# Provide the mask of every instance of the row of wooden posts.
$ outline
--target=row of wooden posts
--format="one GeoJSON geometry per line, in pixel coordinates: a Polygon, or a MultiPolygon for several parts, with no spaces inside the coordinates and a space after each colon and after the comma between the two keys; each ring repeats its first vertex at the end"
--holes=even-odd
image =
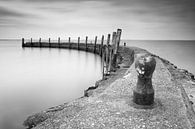
{"type": "MultiPolygon", "coordinates": [[[[106,42],[106,44],[104,44],[104,35],[102,35],[101,40],[101,44],[97,44],[97,36],[95,36],[95,40],[93,45],[92,43],[93,50],[92,51],[90,51],[98,54],[102,57],[103,69],[103,78],[104,80],[107,74],[108,76],[111,72],[115,72],[118,67],[117,57],[118,55],[118,51],[120,43],[121,35],[122,31],[121,29],[117,29],[117,32],[113,32],[112,35],[112,40],[111,38],[111,34],[108,34],[106,42]],[[99,51],[96,50],[98,49],[99,51]]],[[[32,38],[31,37],[30,42],[26,42],[26,44],[23,37],[22,40],[22,47],[52,47],[56,47],[56,45],[59,47],[63,47],[63,45],[67,44],[67,43],[61,42],[59,37],[57,43],[52,43],[50,37],[48,41],[49,42],[42,42],[40,37],[39,42],[33,42],[32,38]],[[37,46],[36,45],[37,43],[37,46]]],[[[68,40],[68,47],[64,47],[66,48],[74,49],[71,46],[74,44],[78,50],[83,50],[88,51],[88,45],[89,47],[88,40],[88,36],[86,36],[85,41],[85,43],[81,43],[80,41],[80,37],[78,37],[78,42],[76,43],[71,42],[71,38],[69,36],[68,40]],[[81,49],[81,47],[83,47],[86,49],[81,49]]]]}

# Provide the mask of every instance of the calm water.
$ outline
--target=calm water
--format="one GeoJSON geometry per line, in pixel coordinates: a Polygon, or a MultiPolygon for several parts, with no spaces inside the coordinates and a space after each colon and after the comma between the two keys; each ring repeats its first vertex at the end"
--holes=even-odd
{"type": "MultiPolygon", "coordinates": [[[[22,129],[22,123],[29,114],[38,112],[52,106],[61,104],[65,102],[70,101],[83,95],[83,91],[100,79],[101,79],[101,61],[99,56],[79,51],[59,49],[33,48],[29,48],[21,49],[21,41],[0,41],[0,111],[0,129],[22,129]]],[[[169,60],[180,68],[184,68],[195,74],[195,41],[133,41],[129,40],[125,41],[127,45],[140,47],[169,60]]]]}
{"type": "Polygon", "coordinates": [[[44,49],[36,48],[29,48],[21,49],[21,41],[0,41],[0,129],[23,129],[22,124],[28,115],[38,112],[47,108],[67,102],[80,97],[83,95],[85,89],[86,89],[90,86],[94,85],[97,80],[101,79],[101,60],[99,56],[89,53],[74,50],[56,49],[42,48],[44,49]]]}
{"type": "Polygon", "coordinates": [[[187,70],[195,75],[195,41],[140,41],[130,40],[126,40],[121,43],[126,42],[128,46],[134,46],[146,49],[147,50],[150,52],[160,56],[161,57],[167,59],[171,62],[173,63],[180,68],[186,69],[187,70]]]}

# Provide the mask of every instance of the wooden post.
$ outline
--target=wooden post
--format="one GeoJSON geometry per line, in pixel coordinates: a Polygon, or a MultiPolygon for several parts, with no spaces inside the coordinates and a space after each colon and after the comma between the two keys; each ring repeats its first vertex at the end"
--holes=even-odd
{"type": "Polygon", "coordinates": [[[49,40],[49,47],[51,47],[50,37],[49,40]]]}
{"type": "Polygon", "coordinates": [[[22,38],[22,47],[24,47],[24,38],[22,38]]]}
{"type": "Polygon", "coordinates": [[[85,40],[86,48],[86,52],[88,50],[87,45],[88,40],[88,36],[86,36],[86,42],[85,40]]]}
{"type": "Polygon", "coordinates": [[[80,37],[78,37],[78,50],[80,49],[80,45],[79,47],[80,43],[80,37]]]}
{"type": "Polygon", "coordinates": [[[32,37],[30,43],[31,45],[32,47],[32,37]]]}
{"type": "Polygon", "coordinates": [[[102,67],[103,65],[102,74],[102,79],[104,80],[105,79],[104,70],[104,64],[105,52],[103,46],[102,49],[102,67]]]}
{"type": "Polygon", "coordinates": [[[60,37],[58,37],[58,47],[60,47],[60,37]]]}
{"type": "Polygon", "coordinates": [[[96,48],[97,40],[97,36],[95,37],[94,48],[94,53],[96,53],[96,48]]]}
{"type": "Polygon", "coordinates": [[[110,74],[112,67],[112,63],[113,51],[112,46],[109,46],[109,59],[108,70],[108,74],[110,74]]]}
{"type": "Polygon", "coordinates": [[[111,65],[111,69],[109,70],[113,71],[116,71],[116,63],[117,59],[116,48],[116,40],[117,36],[116,32],[113,32],[112,39],[112,45],[113,49],[112,58],[111,62],[112,61],[111,65]]]}
{"type": "Polygon", "coordinates": [[[68,41],[70,44],[71,40],[71,37],[69,37],[68,41]]]}
{"type": "Polygon", "coordinates": [[[115,35],[116,37],[116,32],[113,32],[112,37],[112,45],[114,45],[115,35]]]}
{"type": "Polygon", "coordinates": [[[106,56],[106,74],[108,74],[108,70],[109,62],[109,50],[110,38],[110,34],[108,34],[106,48],[106,54],[105,52],[106,56]]]}
{"type": "Polygon", "coordinates": [[[39,38],[39,43],[40,47],[42,47],[41,40],[41,38],[39,38]]]}
{"type": "Polygon", "coordinates": [[[116,47],[115,45],[114,58],[114,63],[115,61],[114,65],[115,69],[118,68],[118,61],[117,60],[119,48],[121,36],[122,30],[121,29],[117,29],[116,39],[115,43],[116,47]]]}
{"type": "Polygon", "coordinates": [[[117,33],[116,42],[116,50],[115,51],[117,52],[115,52],[117,55],[119,47],[120,43],[121,36],[122,30],[123,29],[117,29],[117,33]]]}
{"type": "Polygon", "coordinates": [[[69,48],[71,48],[71,42],[70,44],[71,38],[69,36],[68,40],[69,48]]]}
{"type": "Polygon", "coordinates": [[[108,34],[107,41],[107,47],[110,43],[110,34],[108,34]]]}
{"type": "Polygon", "coordinates": [[[104,40],[104,35],[102,35],[101,43],[100,48],[100,56],[102,56],[102,51],[104,40]]]}

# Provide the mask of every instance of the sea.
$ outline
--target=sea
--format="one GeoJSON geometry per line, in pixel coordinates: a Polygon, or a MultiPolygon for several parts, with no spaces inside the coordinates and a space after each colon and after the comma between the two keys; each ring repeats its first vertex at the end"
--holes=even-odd
{"type": "Polygon", "coordinates": [[[189,72],[195,75],[195,40],[156,40],[122,40],[121,44],[122,46],[125,42],[127,45],[128,46],[132,46],[141,48],[145,49],[150,52],[163,58],[168,60],[179,68],[181,69],[185,69],[189,72]]]}
{"type": "MultiPolygon", "coordinates": [[[[52,48],[21,48],[21,40],[0,40],[0,129],[25,129],[22,125],[23,121],[30,115],[36,113],[53,106],[62,104],[83,96],[84,90],[93,85],[102,78],[102,67],[101,58],[97,55],[81,51],[52,48]]],[[[180,68],[185,69],[194,74],[195,74],[195,41],[179,41],[135,40],[121,40],[121,45],[125,43],[129,46],[139,47],[147,50],[150,52],[168,60],[180,68]]]]}
{"type": "Polygon", "coordinates": [[[65,103],[80,97],[84,95],[84,90],[91,86],[94,86],[96,81],[102,79],[102,67],[101,58],[97,55],[81,51],[73,50],[49,48],[21,48],[21,40],[10,40],[8,41],[0,41],[0,129],[26,129],[22,126],[23,122],[28,116],[46,109],[55,106],[65,103]]]}

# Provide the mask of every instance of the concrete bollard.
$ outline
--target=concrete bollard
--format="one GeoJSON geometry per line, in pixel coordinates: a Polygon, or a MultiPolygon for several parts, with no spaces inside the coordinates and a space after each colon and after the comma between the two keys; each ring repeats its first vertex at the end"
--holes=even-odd
{"type": "Polygon", "coordinates": [[[150,105],[154,103],[154,90],[152,84],[152,75],[154,71],[156,66],[156,62],[154,58],[152,56],[148,55],[145,55],[137,59],[135,63],[136,72],[137,71],[138,73],[138,77],[137,84],[133,91],[133,102],[139,105],[150,105]]]}

